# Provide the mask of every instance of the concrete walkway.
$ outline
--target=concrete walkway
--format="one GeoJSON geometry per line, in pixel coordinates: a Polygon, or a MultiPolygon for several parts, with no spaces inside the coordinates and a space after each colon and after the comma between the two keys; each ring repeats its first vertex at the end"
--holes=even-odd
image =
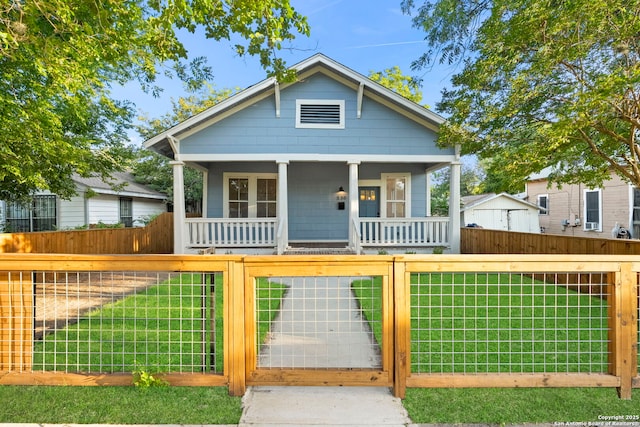
{"type": "MultiPolygon", "coordinates": [[[[278,316],[273,324],[267,341],[261,348],[258,363],[261,368],[381,368],[380,350],[370,329],[368,322],[364,319],[350,288],[351,279],[332,277],[300,277],[277,281],[286,283],[289,287],[278,316]]],[[[388,388],[372,387],[275,387],[250,387],[243,400],[243,413],[239,426],[302,426],[323,425],[346,426],[404,426],[411,423],[399,399],[393,397],[388,388]]]]}

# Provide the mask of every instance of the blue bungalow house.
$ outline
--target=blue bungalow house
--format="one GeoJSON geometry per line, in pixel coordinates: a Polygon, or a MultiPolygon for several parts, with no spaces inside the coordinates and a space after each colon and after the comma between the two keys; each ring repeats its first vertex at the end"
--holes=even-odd
{"type": "Polygon", "coordinates": [[[460,228],[459,149],[439,148],[435,143],[443,118],[323,55],[317,54],[295,65],[297,81],[283,84],[271,77],[246,89],[145,142],[145,147],[173,159],[174,185],[175,253],[184,253],[205,248],[219,252],[284,254],[293,248],[332,247],[355,253],[375,253],[380,250],[393,251],[431,252],[435,246],[454,253],[459,252],[460,228]],[[186,218],[184,206],[183,165],[199,168],[205,174],[202,218],[186,218]],[[451,201],[449,217],[430,216],[430,172],[451,165],[451,201]]]}

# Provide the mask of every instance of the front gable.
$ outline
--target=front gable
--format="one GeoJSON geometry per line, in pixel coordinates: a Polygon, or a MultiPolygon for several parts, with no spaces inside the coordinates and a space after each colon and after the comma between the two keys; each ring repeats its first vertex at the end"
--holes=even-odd
{"type": "Polygon", "coordinates": [[[324,74],[318,73],[297,84],[283,89],[280,95],[280,116],[276,117],[274,97],[264,98],[181,139],[180,150],[182,155],[250,153],[255,154],[276,153],[297,154],[320,154],[431,155],[442,154],[442,149],[435,147],[436,133],[378,101],[366,98],[362,103],[360,119],[357,117],[358,109],[357,92],[324,74]],[[303,127],[299,125],[300,107],[306,105],[315,105],[321,102],[335,108],[343,108],[343,127],[327,128],[321,123],[316,126],[312,123],[303,127]]]}
{"type": "Polygon", "coordinates": [[[257,160],[342,160],[345,155],[365,161],[380,156],[423,156],[423,163],[437,163],[446,164],[456,157],[455,147],[441,148],[435,144],[440,124],[444,121],[442,117],[336,62],[322,55],[318,54],[293,67],[298,71],[298,79],[292,83],[278,83],[273,77],[244,90],[147,141],[144,146],[170,158],[190,162],[257,160]],[[316,114],[314,104],[327,104],[330,121],[337,116],[340,121],[327,126],[300,125],[300,107],[312,105],[311,115],[316,114]]]}

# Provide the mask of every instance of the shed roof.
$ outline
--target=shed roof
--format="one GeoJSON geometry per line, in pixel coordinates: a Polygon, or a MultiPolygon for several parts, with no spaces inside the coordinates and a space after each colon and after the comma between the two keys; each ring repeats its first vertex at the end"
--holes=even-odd
{"type": "Polygon", "coordinates": [[[489,202],[498,198],[505,198],[512,201],[523,205],[529,208],[539,209],[540,207],[534,204],[514,196],[507,193],[502,193],[498,194],[492,193],[487,194],[477,195],[465,196],[461,198],[463,205],[461,212],[475,208],[481,205],[489,202]]]}

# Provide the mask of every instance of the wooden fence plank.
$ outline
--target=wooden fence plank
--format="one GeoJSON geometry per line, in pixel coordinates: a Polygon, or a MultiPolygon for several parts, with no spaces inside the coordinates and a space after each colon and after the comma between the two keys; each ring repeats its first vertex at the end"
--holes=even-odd
{"type": "Polygon", "coordinates": [[[621,383],[618,390],[621,399],[631,399],[632,382],[637,373],[637,314],[638,310],[637,303],[637,293],[636,289],[637,273],[633,272],[629,264],[623,263],[619,272],[610,273],[609,312],[608,317],[609,321],[610,370],[612,374],[620,378],[621,383]]]}
{"type": "Polygon", "coordinates": [[[602,374],[579,374],[575,373],[557,374],[536,374],[532,373],[516,374],[504,374],[415,374],[407,379],[407,387],[441,388],[482,388],[495,387],[499,388],[522,387],[540,388],[545,387],[620,387],[620,380],[617,376],[602,374]]]}
{"type": "Polygon", "coordinates": [[[410,374],[410,353],[411,343],[410,330],[411,326],[410,287],[410,274],[406,272],[405,264],[401,262],[396,262],[394,268],[394,293],[395,327],[394,388],[393,390],[396,397],[404,398],[406,394],[406,381],[410,374]]]}
{"type": "Polygon", "coordinates": [[[173,253],[173,213],[165,213],[159,216],[145,227],[77,230],[26,233],[12,233],[0,234],[0,253],[55,253],[78,254],[168,254],[173,253]]]}
{"type": "Polygon", "coordinates": [[[30,271],[0,271],[0,371],[27,371],[31,369],[32,357],[33,305],[33,284],[30,271]]]}
{"type": "Polygon", "coordinates": [[[580,237],[549,234],[530,233],[473,228],[461,228],[461,253],[466,254],[591,254],[640,255],[640,240],[580,237]]]}

